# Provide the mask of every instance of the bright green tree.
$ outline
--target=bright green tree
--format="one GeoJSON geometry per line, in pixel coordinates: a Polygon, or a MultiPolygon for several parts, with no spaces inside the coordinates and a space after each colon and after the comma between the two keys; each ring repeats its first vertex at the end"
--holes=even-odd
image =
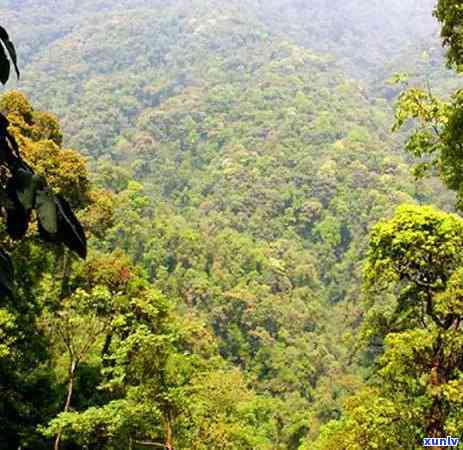
{"type": "Polygon", "coordinates": [[[463,299],[462,294],[463,256],[460,250],[463,244],[463,219],[455,215],[438,211],[431,207],[405,206],[399,208],[392,219],[379,223],[371,233],[368,259],[365,268],[365,284],[369,301],[368,316],[362,332],[368,345],[378,344],[382,347],[375,364],[369,388],[346,402],[344,418],[339,422],[332,423],[324,429],[317,448],[324,449],[338,448],[367,449],[379,448],[390,449],[398,448],[413,449],[420,445],[424,437],[460,436],[463,431],[463,333],[463,299]]]}

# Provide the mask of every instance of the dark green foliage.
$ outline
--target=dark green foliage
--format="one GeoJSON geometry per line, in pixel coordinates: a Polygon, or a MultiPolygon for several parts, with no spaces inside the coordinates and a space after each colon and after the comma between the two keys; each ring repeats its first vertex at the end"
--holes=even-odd
{"type": "Polygon", "coordinates": [[[463,69],[463,33],[461,25],[463,22],[463,9],[460,0],[438,0],[435,11],[435,15],[442,24],[441,33],[443,44],[448,49],[447,58],[449,65],[456,67],[459,72],[463,69]]]}

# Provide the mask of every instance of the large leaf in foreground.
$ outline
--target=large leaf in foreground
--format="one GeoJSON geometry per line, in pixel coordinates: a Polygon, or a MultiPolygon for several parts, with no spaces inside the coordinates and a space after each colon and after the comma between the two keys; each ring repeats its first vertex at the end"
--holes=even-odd
{"type": "Polygon", "coordinates": [[[8,128],[10,124],[7,118],[2,114],[0,114],[0,162],[5,162],[10,165],[11,165],[10,169],[14,170],[20,167],[28,167],[26,163],[21,160],[19,152],[19,147],[14,136],[9,132],[8,128]]]}
{"type": "Polygon", "coordinates": [[[36,175],[30,170],[26,168],[19,168],[14,175],[9,181],[10,189],[15,191],[18,199],[26,211],[30,211],[34,207],[36,200],[36,194],[39,188],[45,186],[45,181],[40,177],[36,175]]]}
{"type": "Polygon", "coordinates": [[[57,240],[52,237],[58,234],[58,214],[56,201],[55,197],[49,188],[45,188],[36,192],[36,207],[39,224],[44,231],[51,236],[47,241],[53,240],[57,240]]]}
{"type": "Polygon", "coordinates": [[[19,240],[24,238],[26,234],[31,216],[30,212],[25,209],[19,200],[15,191],[9,183],[6,190],[9,200],[8,205],[3,205],[6,207],[7,223],[7,231],[10,237],[15,240],[19,240]]]}
{"type": "Polygon", "coordinates": [[[83,229],[68,203],[62,196],[58,195],[54,196],[51,192],[39,191],[37,195],[37,207],[39,222],[39,231],[41,238],[48,242],[60,242],[64,244],[71,250],[78,254],[81,258],[85,259],[87,254],[87,248],[86,237],[83,229]]]}
{"type": "MultiPolygon", "coordinates": [[[[20,74],[17,63],[17,58],[16,51],[14,45],[10,39],[8,33],[4,28],[0,26],[0,39],[4,46],[8,52],[10,58],[13,63],[16,73],[16,74],[19,79],[20,74]]],[[[10,65],[7,59],[8,65],[8,76],[9,74],[9,69],[10,65]]],[[[7,76],[6,81],[2,84],[5,84],[8,79],[7,76]]],[[[3,53],[4,55],[5,51],[2,47],[3,53]]],[[[6,59],[6,54],[5,57],[6,59]]]]}
{"type": "Polygon", "coordinates": [[[58,209],[58,223],[59,231],[58,231],[60,239],[67,247],[77,253],[81,258],[85,259],[87,254],[87,246],[86,237],[82,226],[66,200],[62,196],[58,195],[56,197],[56,201],[58,209]]]}
{"type": "Polygon", "coordinates": [[[6,54],[5,50],[1,44],[0,45],[0,81],[2,84],[6,84],[9,78],[10,70],[10,63],[6,54]]]}

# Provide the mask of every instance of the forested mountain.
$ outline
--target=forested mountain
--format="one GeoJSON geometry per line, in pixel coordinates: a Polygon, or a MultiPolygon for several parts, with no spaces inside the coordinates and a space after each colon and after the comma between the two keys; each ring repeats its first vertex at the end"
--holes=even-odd
{"type": "Polygon", "coordinates": [[[302,48],[325,58],[330,74],[340,67],[356,78],[362,80],[379,77],[382,83],[399,67],[387,68],[391,61],[406,53],[402,61],[419,57],[424,50],[431,52],[439,47],[436,25],[431,15],[433,1],[383,2],[333,2],[251,1],[210,2],[200,1],[186,2],[173,0],[160,2],[61,2],[60,21],[56,20],[54,3],[21,2],[5,12],[6,19],[20,30],[25,28],[18,20],[32,21],[26,33],[17,33],[20,50],[30,65],[26,65],[22,89],[35,92],[34,99],[39,106],[59,114],[73,144],[86,149],[91,144],[92,153],[105,151],[114,146],[121,132],[133,128],[142,112],[179,93],[192,89],[197,95],[219,83],[242,82],[244,75],[257,81],[261,71],[272,61],[281,61],[284,46],[302,48]],[[49,83],[49,76],[53,77],[54,83],[49,83]],[[85,116],[78,113],[85,108],[85,116]]]}
{"type": "MultiPolygon", "coordinates": [[[[344,437],[343,404],[353,394],[369,395],[378,357],[384,352],[386,328],[393,323],[390,302],[375,308],[362,292],[363,269],[372,228],[402,204],[433,204],[445,210],[454,210],[455,198],[436,177],[415,180],[410,169],[418,155],[404,152],[407,129],[392,134],[393,107],[402,87],[388,83],[396,72],[410,72],[410,83],[445,95],[458,85],[458,76],[446,69],[437,21],[432,16],[434,0],[226,0],[62,0],[1,1],[0,14],[16,45],[23,74],[13,91],[5,94],[0,103],[34,168],[51,179],[54,189],[72,199],[91,241],[87,261],[74,261],[63,249],[40,245],[32,234],[13,251],[21,298],[19,307],[10,299],[0,314],[0,449],[92,448],[117,449],[157,447],[169,449],[309,449],[317,438],[319,448],[394,448],[398,441],[376,441],[357,447],[344,437]],[[376,340],[366,351],[360,341],[376,340]]],[[[446,216],[410,209],[401,215],[435,223],[447,223],[446,216]]],[[[399,441],[403,448],[416,448],[421,431],[410,441],[399,441]]],[[[370,273],[382,255],[369,252],[370,273]]],[[[380,243],[389,228],[375,228],[380,243]]],[[[346,412],[358,408],[355,396],[346,412]]],[[[454,416],[454,433],[463,429],[454,416]]],[[[456,230],[460,219],[448,216],[456,230]]]]}

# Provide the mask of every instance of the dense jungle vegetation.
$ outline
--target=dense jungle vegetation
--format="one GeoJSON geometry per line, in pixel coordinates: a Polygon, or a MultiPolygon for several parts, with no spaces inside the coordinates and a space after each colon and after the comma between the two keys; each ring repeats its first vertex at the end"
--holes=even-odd
{"type": "Polygon", "coordinates": [[[463,63],[463,11],[458,0],[129,0],[5,0],[0,3],[0,16],[17,48],[21,79],[10,81],[0,98],[0,112],[7,117],[24,159],[75,210],[88,238],[88,255],[82,260],[62,245],[42,242],[34,222],[23,240],[13,242],[4,223],[0,225],[1,246],[10,252],[15,270],[15,293],[0,299],[0,450],[85,449],[247,450],[389,450],[421,448],[423,437],[463,436],[463,220],[459,214],[463,192],[461,140],[463,136],[463,93],[458,90],[463,63]]]}

